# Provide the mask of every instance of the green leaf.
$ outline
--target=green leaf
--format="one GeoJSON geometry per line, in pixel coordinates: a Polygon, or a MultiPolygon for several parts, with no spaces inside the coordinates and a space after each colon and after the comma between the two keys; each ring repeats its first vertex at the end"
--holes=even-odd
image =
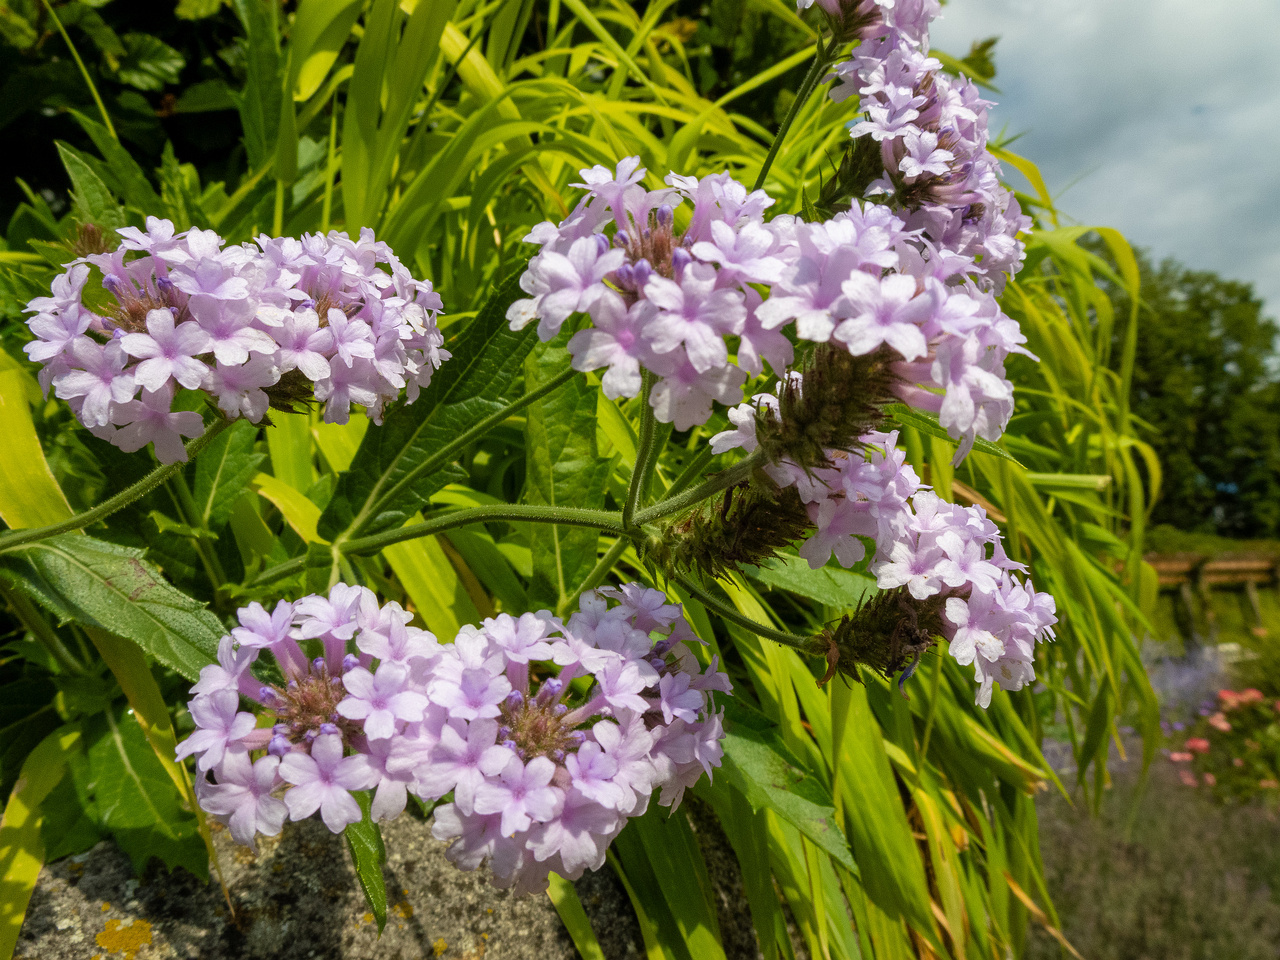
{"type": "Polygon", "coordinates": [[[56,688],[42,674],[0,686],[0,798],[8,796],[29,753],[62,722],[53,704],[56,688]]]}
{"type": "Polygon", "coordinates": [[[7,455],[0,459],[0,516],[10,528],[38,527],[62,521],[73,514],[44,456],[39,437],[35,429],[28,400],[25,372],[15,366],[0,369],[0,436],[4,437],[7,455]]]}
{"type": "MultiPolygon", "coordinates": [[[[526,497],[527,503],[600,509],[603,505],[610,463],[598,456],[596,433],[597,391],[578,376],[528,408],[526,423],[526,497]]],[[[534,524],[529,537],[533,561],[533,575],[529,590],[532,603],[556,608],[561,598],[572,593],[596,564],[599,532],[587,528],[534,524]]],[[[570,358],[564,347],[569,335],[564,333],[553,342],[536,348],[525,362],[525,390],[534,390],[569,367],[570,358]]]]}
{"type": "Polygon", "coordinates": [[[205,540],[212,542],[218,540],[218,535],[209,530],[177,521],[158,510],[151,510],[148,515],[161,535],[172,533],[182,537],[205,540]]]}
{"type": "Polygon", "coordinates": [[[302,0],[298,7],[290,37],[292,55],[291,72],[293,76],[292,98],[306,101],[319,89],[345,43],[364,5],[362,0],[302,0]]]}
{"type": "MultiPolygon", "coordinates": [[[[940,424],[937,415],[912,408],[900,403],[894,403],[884,407],[885,413],[902,425],[913,427],[925,435],[943,440],[953,444],[958,442],[956,438],[951,437],[945,428],[940,424]]],[[[1006,449],[988,440],[977,438],[974,445],[975,450],[989,454],[1022,466],[1006,449]]]]}
{"type": "Polygon", "coordinates": [[[7,799],[0,822],[0,957],[12,957],[27,907],[45,858],[45,851],[40,829],[40,806],[60,781],[69,754],[79,744],[80,732],[73,725],[51,732],[31,753],[23,765],[18,783],[7,799]]]}
{"type": "Polygon", "coordinates": [[[443,535],[449,541],[483,585],[495,598],[501,601],[504,611],[514,614],[530,609],[528,596],[509,560],[497,546],[481,524],[452,530],[443,535]]]}
{"type": "Polygon", "coordinates": [[[194,226],[205,228],[210,224],[200,204],[198,176],[191,164],[179,164],[171,143],[166,142],[162,154],[162,162],[159,173],[162,200],[168,216],[174,223],[177,229],[184,230],[194,226]]]}
{"type": "Polygon", "coordinates": [[[126,226],[124,212],[107,187],[87,163],[73,149],[58,141],[56,145],[73,187],[72,195],[76,216],[84,222],[93,223],[108,230],[126,226]]]}
{"type": "Polygon", "coordinates": [[[89,779],[87,759],[80,750],[76,755],[68,758],[69,767],[59,782],[41,804],[41,833],[47,860],[51,861],[85,852],[104,838],[96,806],[88,789],[89,779]]]}
{"type": "Polygon", "coordinates": [[[0,553],[0,574],[64,621],[72,621],[131,639],[150,655],[191,681],[198,679],[200,668],[215,661],[218,641],[225,632],[222,623],[200,603],[169,585],[154,567],[142,559],[142,551],[75,534],[65,534],[0,553]]]}
{"type": "Polygon", "coordinates": [[[245,57],[246,85],[236,96],[250,170],[258,170],[271,158],[275,147],[282,89],[281,64],[277,27],[272,6],[257,0],[232,0],[232,4],[245,30],[245,57]]]}
{"type": "Polygon", "coordinates": [[[195,816],[184,808],[181,795],[165,770],[130,710],[119,713],[103,712],[86,725],[91,787],[100,822],[130,858],[136,871],[141,872],[153,855],[169,867],[182,866],[200,878],[208,877],[208,861],[195,816]]]}
{"type": "Polygon", "coordinates": [[[369,427],[349,470],[343,473],[319,524],[319,535],[332,540],[358,520],[361,535],[402,524],[445,485],[463,479],[459,471],[444,469],[409,479],[410,472],[461,432],[504,407],[501,399],[523,368],[524,359],[538,339],[534,328],[511,332],[505,317],[508,306],[522,295],[516,273],[494,292],[477,316],[446,346],[452,354],[415,403],[390,410],[383,425],[369,427]]]}
{"type": "Polygon", "coordinates": [[[0,7],[0,37],[13,46],[20,50],[26,50],[32,46],[40,36],[28,20],[12,10],[8,6],[0,7]]]}
{"type": "Polygon", "coordinates": [[[851,870],[857,869],[853,856],[835,817],[834,799],[818,779],[808,772],[785,745],[777,728],[769,719],[737,699],[724,698],[727,724],[723,742],[725,775],[744,796],[754,810],[770,809],[794,826],[837,861],[851,870]]]}
{"type": "Polygon", "coordinates": [[[382,869],[386,861],[386,851],[379,826],[371,819],[371,802],[368,792],[356,792],[355,796],[363,812],[363,820],[347,826],[344,832],[353,858],[358,879],[372,913],[376,920],[380,937],[385,926],[387,911],[387,894],[382,869]]]}
{"type": "Polygon", "coordinates": [[[749,576],[772,587],[782,589],[810,598],[837,609],[856,607],[865,596],[875,590],[875,580],[870,576],[830,565],[813,570],[803,558],[790,555],[781,555],[770,560],[762,567],[748,567],[744,570],[749,576]]]}
{"type": "Polygon", "coordinates": [[[95,146],[106,162],[107,167],[115,180],[115,184],[126,203],[147,213],[154,213],[160,209],[161,200],[142,168],[127,149],[109,133],[106,127],[76,110],[70,110],[72,115],[93,141],[95,146]]]}
{"type": "Polygon", "coordinates": [[[553,872],[549,876],[548,895],[582,960],[605,960],[605,955],[591,926],[590,921],[572,883],[553,872]]]}
{"type": "Polygon", "coordinates": [[[173,108],[175,113],[193,113],[210,112],[236,109],[237,103],[235,96],[225,82],[220,79],[209,79],[191,85],[184,88],[173,108]]]}
{"type": "Polygon", "coordinates": [[[624,833],[639,841],[639,851],[633,849],[623,857],[628,873],[638,872],[638,859],[642,856],[649,871],[658,881],[658,888],[674,922],[674,929],[662,927],[662,939],[670,941],[677,932],[692,959],[697,960],[724,960],[714,896],[705,861],[685,814],[678,812],[673,813],[652,802],[645,814],[629,821],[624,833]]]}
{"type": "Polygon", "coordinates": [[[122,38],[125,50],[117,71],[117,80],[143,91],[159,91],[166,85],[177,83],[186,61],[182,54],[153,35],[144,33],[128,33],[122,38]]]}
{"type": "Polygon", "coordinates": [[[200,523],[209,530],[218,530],[227,522],[235,503],[249,487],[249,483],[265,459],[265,455],[254,451],[258,428],[244,420],[239,420],[221,433],[203,452],[196,462],[193,496],[200,523]]]}
{"type": "Polygon", "coordinates": [[[222,7],[227,0],[178,0],[175,10],[175,16],[180,19],[195,20],[206,18],[215,15],[222,7]]]}

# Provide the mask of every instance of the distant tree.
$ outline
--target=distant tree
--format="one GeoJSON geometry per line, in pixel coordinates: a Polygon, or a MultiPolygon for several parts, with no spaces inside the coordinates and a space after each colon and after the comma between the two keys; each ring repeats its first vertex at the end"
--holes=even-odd
{"type": "MultiPolygon", "coordinates": [[[[1132,411],[1154,428],[1149,438],[1160,456],[1164,474],[1161,494],[1152,519],[1186,530],[1246,538],[1273,537],[1280,533],[1280,358],[1276,351],[1280,327],[1263,313],[1264,306],[1250,284],[1224,279],[1213,272],[1192,270],[1169,258],[1156,265],[1140,250],[1141,289],[1140,322],[1132,400],[1132,411]]],[[[1116,295],[1118,312],[1129,308],[1122,295],[1116,295]]]]}

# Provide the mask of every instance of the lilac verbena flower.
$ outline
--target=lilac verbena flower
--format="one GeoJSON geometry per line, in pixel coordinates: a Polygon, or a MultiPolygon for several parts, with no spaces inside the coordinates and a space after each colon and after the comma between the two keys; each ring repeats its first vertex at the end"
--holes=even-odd
{"type": "Polygon", "coordinates": [[[338,231],[296,239],[259,237],[255,243],[226,248],[215,232],[196,229],[176,234],[171,222],[148,217],[146,231],[123,227],[119,249],[74,260],[52,284],[52,296],[35,298],[27,306],[36,340],[24,348],[31,359],[42,364],[41,384],[69,402],[79,420],[98,435],[131,452],[153,442],[157,458],[166,463],[186,459],[182,438],[201,435],[204,428],[199,414],[171,411],[176,389],[204,390],[227,417],[261,421],[270,406],[287,410],[313,399],[325,402],[325,420],[346,423],[352,403],[363,404],[369,417],[380,422],[384,406],[406,389],[410,403],[448,355],[435,319],[443,304],[429,281],[416,281],[388,247],[365,228],[357,241],[338,231]],[[82,297],[93,267],[115,302],[98,314],[86,306],[82,297]]]}
{"type": "Polygon", "coordinates": [[[1000,183],[1000,165],[988,148],[988,109],[992,104],[980,97],[976,85],[967,78],[954,78],[943,71],[940,61],[928,55],[927,23],[937,11],[936,0],[896,1],[880,32],[866,37],[851,59],[835,67],[837,81],[829,93],[836,100],[857,96],[865,118],[851,127],[853,138],[868,137],[878,145],[883,175],[868,186],[867,197],[884,197],[902,210],[906,225],[936,249],[970,258],[969,272],[983,289],[1002,290],[1006,275],[1017,270],[1024,252],[1017,235],[1031,226],[1011,192],[1000,183]]]}
{"type": "Polygon", "coordinates": [[[403,812],[409,792],[428,800],[452,799],[436,809],[434,834],[452,842],[447,856],[465,870],[488,861],[497,884],[525,892],[545,889],[550,870],[573,879],[602,865],[607,847],[629,817],[642,814],[656,789],[664,806],[678,803],[684,790],[720,763],[722,726],[709,694],[731,689],[714,658],[705,670],[688,645],[697,640],[682,613],[662,593],[633,584],[590,592],[566,625],[548,612],[505,615],[463,628],[452,644],[441,645],[394,602],[380,606],[370,590],[338,583],[327,595],[280,603],[270,613],[256,602],[239,611],[240,625],[220,642],[217,664],[204,668],[189,707],[198,729],[178,748],[178,757],[196,755],[200,805],[230,826],[235,840],[252,846],[256,834],[278,834],[284,821],[318,815],[334,833],[361,818],[354,792],[373,789],[372,817],[386,820],[403,812]],[[285,682],[271,685],[253,678],[252,667],[263,650],[273,654],[285,682]],[[240,709],[242,698],[254,703],[254,713],[240,709]]]}
{"type": "MultiPolygon", "coordinates": [[[[764,467],[779,487],[795,486],[815,529],[798,550],[815,570],[833,559],[847,568],[870,557],[869,568],[881,590],[902,589],[914,601],[941,604],[940,629],[958,663],[975,665],[979,705],[989,706],[994,681],[1007,690],[1018,690],[1034,678],[1034,643],[1052,638],[1055,606],[1052,596],[1035,592],[1030,582],[1018,578],[1026,569],[1006,556],[1000,532],[979,505],[965,507],[944,501],[924,487],[897,444],[897,433],[870,433],[860,437],[853,453],[831,451],[831,467],[805,470],[785,460],[764,467]]],[[[762,394],[729,413],[735,428],[712,437],[713,450],[756,449],[756,415],[777,416],[777,397],[762,394]]]]}
{"type": "Polygon", "coordinates": [[[538,320],[540,338],[551,339],[573,313],[586,313],[593,325],[575,334],[568,344],[576,370],[607,368],[603,385],[609,398],[637,396],[641,388],[640,368],[650,370],[661,379],[650,400],[659,419],[684,430],[709,418],[713,402],[735,403],[748,376],[762,373],[766,362],[779,372],[792,360],[792,347],[783,335],[765,330],[755,313],[761,299],[751,285],[775,282],[785,265],[777,256],[781,236],[763,221],[763,213],[774,201],[761,191],[749,192],[726,172],[700,179],[669,174],[666,189],[647,190],[639,184],[645,173],[636,156],[620,160],[614,173],[601,166],[581,171],[587,195],[561,224],[540,223],[526,238],[542,247],[520,282],[531,298],[514,303],[506,314],[514,330],[538,320]],[[676,209],[687,204],[687,224],[680,230],[676,209]]]}

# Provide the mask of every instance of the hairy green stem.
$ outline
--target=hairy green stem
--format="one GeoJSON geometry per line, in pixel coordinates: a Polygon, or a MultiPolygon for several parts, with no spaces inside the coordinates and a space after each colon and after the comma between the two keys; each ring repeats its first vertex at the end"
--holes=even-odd
{"type": "Polygon", "coordinates": [[[421,464],[411,470],[384,494],[368,502],[353,521],[349,529],[355,533],[387,503],[391,502],[419,477],[431,474],[453,460],[459,451],[501,424],[512,415],[567,383],[578,371],[567,369],[543,385],[513,401],[453,439],[421,464]]]}
{"type": "Polygon", "coordinates": [[[61,21],[54,10],[49,0],[43,0],[44,5],[52,20],[68,47],[72,56],[80,71],[103,120],[105,127],[112,138],[119,142],[119,138],[101,97],[84,63],[61,21]]]}
{"type": "MultiPolygon", "coordinates": [[[[13,531],[0,535],[0,553],[31,542],[41,540],[88,526],[108,516],[149,493],[183,468],[185,461],[158,467],[140,481],[104,501],[97,506],[58,523],[42,527],[13,531]]],[[[187,459],[193,459],[232,422],[219,418],[204,433],[186,445],[187,459]]]]}
{"type": "Polygon", "coordinates": [[[650,399],[655,377],[651,371],[645,369],[642,374],[641,407],[641,421],[636,456],[631,480],[622,512],[622,522],[624,529],[630,529],[637,509],[643,497],[650,473],[656,460],[654,449],[654,438],[656,423],[650,399]]]}
{"type": "Polygon", "coordinates": [[[821,39],[818,40],[815,58],[782,122],[765,159],[752,189],[757,191],[763,187],[768,173],[794,120],[816,85],[822,73],[830,64],[832,54],[837,46],[834,36],[825,48],[821,39]]]}
{"type": "MultiPolygon", "coordinates": [[[[519,504],[498,504],[471,508],[444,511],[420,523],[396,528],[361,538],[354,538],[335,545],[337,555],[359,555],[372,554],[392,544],[435,534],[454,528],[477,523],[501,521],[542,523],[595,528],[619,536],[623,533],[618,514],[599,510],[519,504]]],[[[252,583],[258,586],[294,575],[305,568],[306,557],[298,557],[264,571],[252,583]]]]}
{"type": "Polygon", "coordinates": [[[753,471],[764,462],[765,457],[761,449],[757,451],[725,470],[720,472],[693,489],[668,498],[637,513],[634,519],[635,525],[642,525],[668,515],[682,511],[750,477],[753,471]]]}
{"type": "Polygon", "coordinates": [[[704,605],[721,617],[765,638],[796,649],[803,649],[811,639],[781,631],[760,623],[740,613],[730,605],[714,596],[686,575],[677,574],[672,578],[704,605]]]}
{"type": "Polygon", "coordinates": [[[542,523],[589,527],[620,535],[624,532],[616,513],[590,509],[520,504],[497,504],[451,511],[424,522],[401,527],[360,538],[348,539],[341,552],[355,554],[371,553],[391,544],[434,534],[449,529],[474,523],[501,521],[542,523]]]}

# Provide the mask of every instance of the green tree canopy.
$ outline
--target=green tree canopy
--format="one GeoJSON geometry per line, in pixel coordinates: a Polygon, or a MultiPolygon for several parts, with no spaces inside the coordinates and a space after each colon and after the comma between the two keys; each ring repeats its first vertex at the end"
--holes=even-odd
{"type": "MultiPolygon", "coordinates": [[[[1151,427],[1150,441],[1159,454],[1164,472],[1161,496],[1154,507],[1153,522],[1171,524],[1183,530],[1250,538],[1275,536],[1280,530],[1280,357],[1276,353],[1277,323],[1264,314],[1264,305],[1248,283],[1224,279],[1214,272],[1189,269],[1171,258],[1155,264],[1147,253],[1140,253],[1142,303],[1132,402],[1133,412],[1151,427]]],[[[1116,293],[1117,308],[1129,309],[1123,293],[1116,293]]]]}

